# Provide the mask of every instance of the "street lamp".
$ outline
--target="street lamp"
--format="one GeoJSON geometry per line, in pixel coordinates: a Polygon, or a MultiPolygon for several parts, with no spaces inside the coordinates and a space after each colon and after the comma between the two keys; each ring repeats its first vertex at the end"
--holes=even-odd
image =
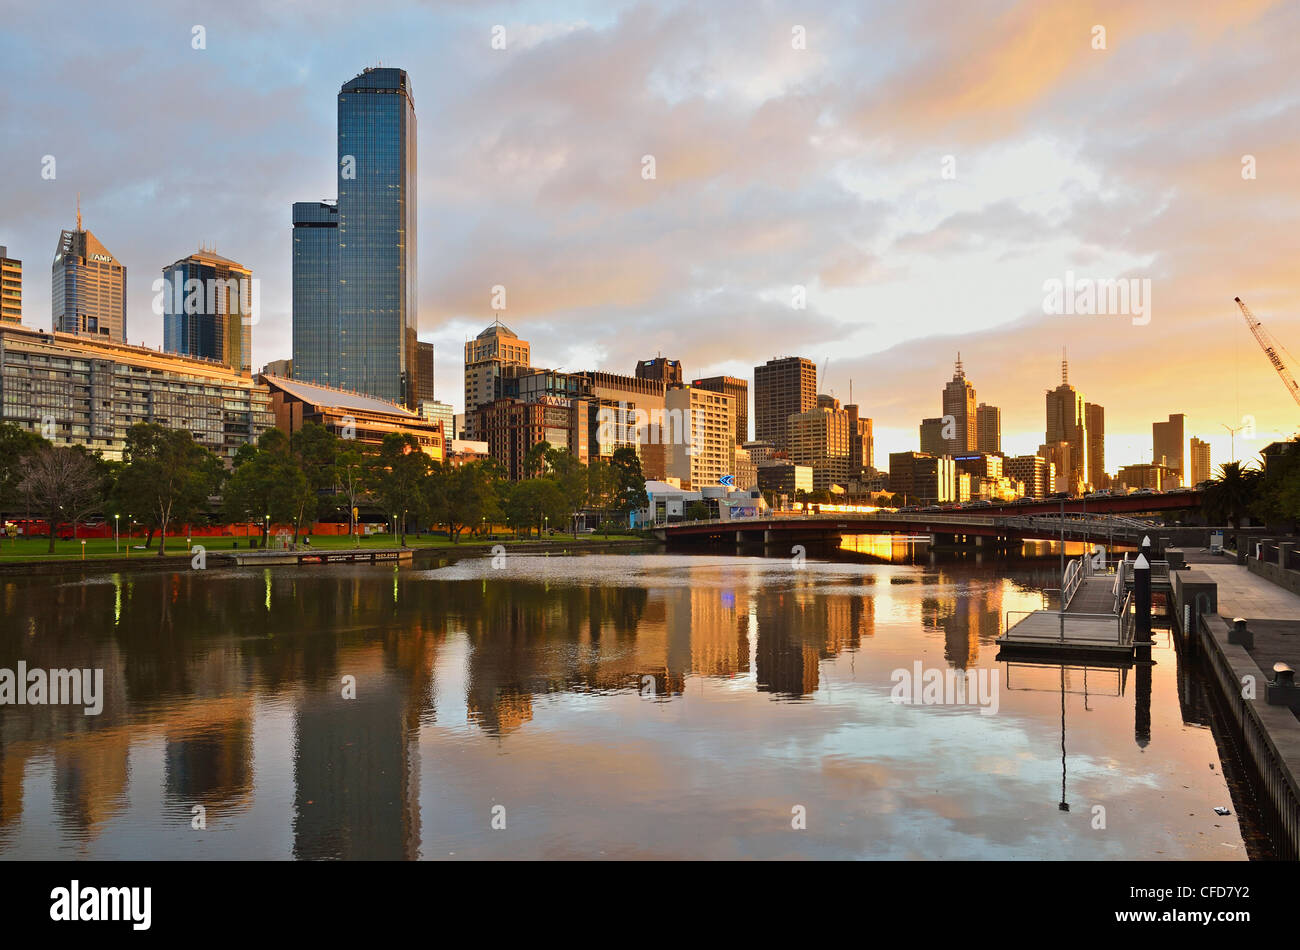
{"type": "Polygon", "coordinates": [[[269,542],[269,512],[264,515],[264,524],[263,547],[265,550],[268,546],[269,542]]]}
{"type": "Polygon", "coordinates": [[[120,530],[120,513],[114,515],[115,521],[115,554],[120,552],[119,544],[120,530]]]}

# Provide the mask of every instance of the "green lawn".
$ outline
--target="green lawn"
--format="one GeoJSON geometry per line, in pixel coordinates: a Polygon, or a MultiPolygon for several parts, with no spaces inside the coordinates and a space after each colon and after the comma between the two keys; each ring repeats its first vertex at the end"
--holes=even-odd
{"type": "MultiPolygon", "coordinates": [[[[0,564],[26,561],[73,560],[82,558],[82,541],[56,540],[54,555],[48,554],[48,537],[0,539],[0,564]]],[[[124,557],[157,557],[158,538],[149,550],[140,550],[136,546],[144,544],[143,537],[122,537],[116,550],[113,539],[87,539],[84,545],[84,559],[124,557]]],[[[509,545],[539,540],[535,537],[517,539],[510,535],[498,531],[494,540],[482,539],[462,533],[460,543],[454,546],[444,535],[425,536],[407,535],[407,546],[413,548],[456,548],[471,544],[500,544],[509,545]]],[[[398,546],[398,539],[391,534],[378,534],[356,540],[347,536],[312,536],[310,547],[314,549],[333,550],[359,546],[363,548],[393,548],[398,546]]],[[[209,552],[230,550],[237,544],[241,550],[248,548],[246,538],[200,537],[192,539],[192,543],[201,545],[209,552]]],[[[581,535],[575,540],[571,536],[558,533],[544,540],[562,544],[586,544],[605,540],[603,535],[581,535]]],[[[186,538],[170,536],[167,541],[167,555],[188,556],[186,538]]],[[[628,536],[611,535],[609,540],[617,540],[628,536]]],[[[276,538],[272,535],[272,549],[276,544],[276,538]]]]}

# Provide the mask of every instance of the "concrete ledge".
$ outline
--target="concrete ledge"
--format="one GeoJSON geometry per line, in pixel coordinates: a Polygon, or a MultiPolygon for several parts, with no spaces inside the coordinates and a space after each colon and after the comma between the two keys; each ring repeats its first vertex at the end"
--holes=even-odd
{"type": "Polygon", "coordinates": [[[1247,559],[1246,564],[1251,573],[1258,575],[1293,593],[1300,594],[1300,572],[1284,568],[1274,562],[1264,560],[1254,557],[1252,552],[1252,556],[1247,559]]]}

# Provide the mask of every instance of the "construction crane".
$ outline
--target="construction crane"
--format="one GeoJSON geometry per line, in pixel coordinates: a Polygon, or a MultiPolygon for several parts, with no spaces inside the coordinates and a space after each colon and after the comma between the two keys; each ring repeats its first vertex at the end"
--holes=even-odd
{"type": "Polygon", "coordinates": [[[1234,297],[1235,301],[1239,307],[1252,333],[1295,401],[1300,405],[1300,386],[1278,352],[1284,348],[1277,343],[1244,303],[1240,297],[1234,297]]]}

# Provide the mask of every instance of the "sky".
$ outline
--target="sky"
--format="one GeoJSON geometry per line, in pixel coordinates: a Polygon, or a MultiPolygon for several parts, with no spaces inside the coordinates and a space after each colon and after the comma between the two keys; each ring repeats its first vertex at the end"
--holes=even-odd
{"type": "Polygon", "coordinates": [[[1240,456],[1295,433],[1299,409],[1251,336],[1232,299],[1239,294],[1280,343],[1300,346],[1300,72],[1294,67],[1300,4],[1259,0],[1215,2],[767,2],[759,0],[570,3],[370,2],[46,4],[0,0],[0,243],[24,263],[24,323],[49,328],[49,267],[61,229],[74,227],[78,193],[85,225],[129,268],[128,342],[162,345],[151,285],[165,266],[204,245],[251,268],[262,286],[253,365],[290,356],[291,202],[335,197],[336,92],[367,65],[401,66],[411,74],[418,125],[419,338],[435,342],[438,397],[462,409],[463,342],[493,321],[492,288],[506,288],[501,320],[532,344],[534,365],[631,373],[638,358],[680,358],[687,376],[741,375],[774,356],[803,355],[819,365],[819,390],[858,403],[876,424],[876,463],[917,446],[919,420],[936,415],[958,351],[980,401],[1002,407],[1004,451],[1028,454],[1044,440],[1044,392],[1059,384],[1064,350],[1072,384],[1107,411],[1107,469],[1151,459],[1151,422],[1185,412],[1188,432],[1211,442],[1213,463],[1240,456]],[[1135,280],[1146,312],[1049,313],[1048,288],[1068,281],[1135,280]]]}

